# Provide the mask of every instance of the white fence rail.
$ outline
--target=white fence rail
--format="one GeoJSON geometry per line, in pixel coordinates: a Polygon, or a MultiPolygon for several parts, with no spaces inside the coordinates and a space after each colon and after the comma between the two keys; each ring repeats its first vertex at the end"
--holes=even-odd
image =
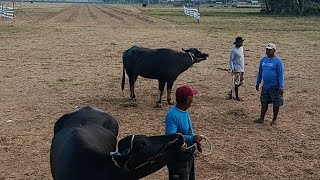
{"type": "Polygon", "coordinates": [[[262,7],[260,3],[258,1],[256,2],[250,2],[252,3],[244,2],[238,2],[236,6],[238,8],[258,8],[262,7]]]}
{"type": "Polygon", "coordinates": [[[20,7],[20,4],[18,4],[14,2],[6,3],[1,3],[0,1],[0,17],[1,17],[7,20],[13,20],[14,18],[14,13],[16,9],[20,7]]]}
{"type": "Polygon", "coordinates": [[[200,18],[200,12],[199,14],[198,9],[190,8],[183,6],[184,7],[184,11],[185,15],[193,17],[199,22],[200,18]]]}

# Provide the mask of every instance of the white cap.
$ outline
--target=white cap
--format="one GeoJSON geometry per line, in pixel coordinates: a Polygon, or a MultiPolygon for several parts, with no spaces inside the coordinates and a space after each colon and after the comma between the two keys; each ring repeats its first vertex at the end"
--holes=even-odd
{"type": "Polygon", "coordinates": [[[275,44],[271,43],[269,43],[266,47],[266,49],[272,49],[276,50],[276,48],[275,44]]]}

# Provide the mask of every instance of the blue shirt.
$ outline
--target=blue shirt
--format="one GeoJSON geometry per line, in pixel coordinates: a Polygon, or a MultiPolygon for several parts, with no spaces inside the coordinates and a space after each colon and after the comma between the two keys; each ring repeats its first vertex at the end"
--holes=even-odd
{"type": "Polygon", "coordinates": [[[268,56],[266,56],[262,58],[260,62],[259,70],[257,78],[256,85],[260,85],[262,79],[263,83],[263,88],[278,87],[278,88],[283,90],[284,88],[284,66],[282,60],[278,57],[276,56],[272,58],[268,58],[268,56]]]}
{"type": "Polygon", "coordinates": [[[192,143],[193,141],[194,131],[192,127],[192,121],[189,115],[188,111],[183,111],[178,108],[174,105],[168,112],[166,116],[165,123],[165,134],[168,135],[179,133],[183,134],[185,138],[187,143],[192,143]]]}

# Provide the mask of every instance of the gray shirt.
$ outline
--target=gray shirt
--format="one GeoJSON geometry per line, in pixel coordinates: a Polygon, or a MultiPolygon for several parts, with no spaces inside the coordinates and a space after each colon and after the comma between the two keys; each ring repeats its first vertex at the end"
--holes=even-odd
{"type": "Polygon", "coordinates": [[[243,47],[238,47],[240,48],[234,47],[231,50],[230,56],[230,60],[229,65],[230,63],[230,69],[234,72],[244,72],[244,58],[243,47]]]}

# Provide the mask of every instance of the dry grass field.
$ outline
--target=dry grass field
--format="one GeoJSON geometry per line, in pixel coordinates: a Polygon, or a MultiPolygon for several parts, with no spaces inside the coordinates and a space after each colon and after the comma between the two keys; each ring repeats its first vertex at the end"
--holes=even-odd
{"type": "MultiPolygon", "coordinates": [[[[171,48],[179,51],[183,48],[195,47],[210,55],[206,61],[196,64],[179,76],[174,85],[174,90],[180,85],[189,84],[201,92],[194,99],[194,103],[190,110],[196,132],[209,138],[213,146],[212,153],[207,156],[198,156],[196,163],[196,174],[198,180],[221,179],[266,179],[320,179],[320,97],[319,93],[320,57],[320,18],[272,17],[258,15],[252,10],[202,8],[202,21],[198,24],[190,17],[184,16],[181,8],[158,6],[149,6],[142,10],[140,6],[77,4],[57,4],[23,3],[16,14],[16,19],[12,22],[0,19],[0,180],[36,180],[51,179],[49,160],[49,155],[54,123],[62,115],[87,105],[94,106],[111,113],[120,123],[119,138],[132,134],[160,135],[164,133],[164,118],[169,106],[154,108],[157,97],[157,80],[138,78],[136,85],[137,106],[128,106],[129,98],[129,87],[127,78],[124,93],[120,87],[122,72],[122,52],[133,45],[139,45],[152,48],[171,48]],[[268,111],[265,124],[254,124],[253,120],[259,117],[260,109],[259,94],[255,89],[255,80],[260,58],[265,54],[265,45],[270,42],[274,42],[278,48],[277,54],[283,59],[285,66],[285,103],[280,112],[277,126],[272,128],[269,124],[272,117],[272,107],[268,111]],[[246,67],[245,83],[240,90],[240,94],[244,101],[238,102],[226,99],[230,78],[228,72],[220,70],[228,67],[229,52],[235,37],[240,35],[245,39],[244,43],[246,67]]],[[[165,168],[143,179],[147,180],[166,180],[168,175],[167,169],[165,168]]]]}

